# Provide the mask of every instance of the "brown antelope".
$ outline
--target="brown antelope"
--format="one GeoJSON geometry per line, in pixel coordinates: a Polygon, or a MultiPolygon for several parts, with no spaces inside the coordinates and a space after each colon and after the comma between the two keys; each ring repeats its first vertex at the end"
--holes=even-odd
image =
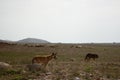
{"type": "Polygon", "coordinates": [[[32,59],[32,64],[37,63],[43,65],[44,67],[45,68],[49,61],[54,58],[55,60],[56,58],[56,53],[52,53],[51,55],[47,56],[37,56],[32,59]]]}

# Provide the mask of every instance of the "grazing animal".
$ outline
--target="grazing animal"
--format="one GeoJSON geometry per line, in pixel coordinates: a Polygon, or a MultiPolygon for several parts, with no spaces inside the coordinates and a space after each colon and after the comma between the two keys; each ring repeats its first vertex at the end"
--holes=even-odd
{"type": "Polygon", "coordinates": [[[82,48],[84,46],[80,45],[77,45],[76,48],[82,48]]]}
{"type": "Polygon", "coordinates": [[[32,64],[36,63],[41,64],[43,64],[41,65],[45,67],[43,68],[45,68],[49,61],[54,58],[55,60],[56,58],[56,53],[52,53],[51,55],[47,56],[37,56],[32,59],[32,64]]]}
{"type": "Polygon", "coordinates": [[[87,59],[87,61],[91,59],[92,58],[94,60],[99,57],[97,54],[88,53],[85,58],[86,61],[87,59]]]}

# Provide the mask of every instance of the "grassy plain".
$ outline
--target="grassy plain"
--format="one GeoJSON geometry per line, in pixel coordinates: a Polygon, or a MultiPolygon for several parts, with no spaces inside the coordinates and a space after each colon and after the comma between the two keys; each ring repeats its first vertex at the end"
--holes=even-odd
{"type": "Polygon", "coordinates": [[[6,62],[12,65],[13,66],[13,70],[7,71],[1,71],[0,74],[0,80],[78,80],[76,79],[83,80],[119,80],[120,78],[120,44],[91,44],[67,44],[58,43],[54,44],[37,44],[37,46],[32,44],[14,44],[16,45],[8,44],[0,44],[0,61],[2,62],[6,62]],[[27,64],[31,64],[31,61],[34,56],[39,55],[48,55],[52,53],[53,52],[57,53],[57,59],[55,60],[51,60],[47,66],[47,72],[42,72],[40,71],[36,72],[26,71],[25,67],[27,64]],[[99,57],[96,61],[92,60],[88,62],[87,63],[84,59],[87,53],[94,53],[99,55],[99,57]],[[48,72],[51,75],[47,75],[48,72]]]}

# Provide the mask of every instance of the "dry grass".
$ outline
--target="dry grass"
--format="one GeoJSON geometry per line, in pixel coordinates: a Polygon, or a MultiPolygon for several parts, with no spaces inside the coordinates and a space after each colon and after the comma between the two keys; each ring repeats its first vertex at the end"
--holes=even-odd
{"type": "Polygon", "coordinates": [[[15,67],[12,69],[14,70],[1,72],[0,76],[0,80],[32,80],[36,79],[41,80],[48,80],[46,79],[53,80],[73,80],[77,77],[81,79],[79,80],[115,80],[120,79],[120,45],[118,44],[54,44],[55,47],[50,47],[50,44],[41,44],[45,46],[41,47],[31,47],[24,45],[20,45],[20,44],[18,45],[8,45],[0,46],[0,61],[1,61],[9,63],[15,67]],[[50,54],[53,52],[57,52],[57,60],[51,60],[47,66],[47,71],[45,72],[40,71],[36,72],[26,71],[25,69],[25,65],[30,64],[33,57],[36,55],[50,54]],[[85,56],[88,52],[95,53],[99,55],[99,56],[98,60],[94,61],[92,60],[88,62],[84,61],[85,56]],[[78,47],[76,48],[77,45],[81,45],[83,47],[78,48],[78,47]]]}

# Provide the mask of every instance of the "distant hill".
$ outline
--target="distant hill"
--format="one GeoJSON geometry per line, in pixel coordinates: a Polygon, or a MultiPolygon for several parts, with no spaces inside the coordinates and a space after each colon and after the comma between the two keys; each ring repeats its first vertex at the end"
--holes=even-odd
{"type": "Polygon", "coordinates": [[[33,38],[27,38],[17,41],[19,43],[51,43],[45,40],[33,38]]]}
{"type": "Polygon", "coordinates": [[[0,42],[3,43],[51,43],[45,40],[33,38],[26,38],[21,40],[16,41],[4,40],[0,39],[0,42]]]}

